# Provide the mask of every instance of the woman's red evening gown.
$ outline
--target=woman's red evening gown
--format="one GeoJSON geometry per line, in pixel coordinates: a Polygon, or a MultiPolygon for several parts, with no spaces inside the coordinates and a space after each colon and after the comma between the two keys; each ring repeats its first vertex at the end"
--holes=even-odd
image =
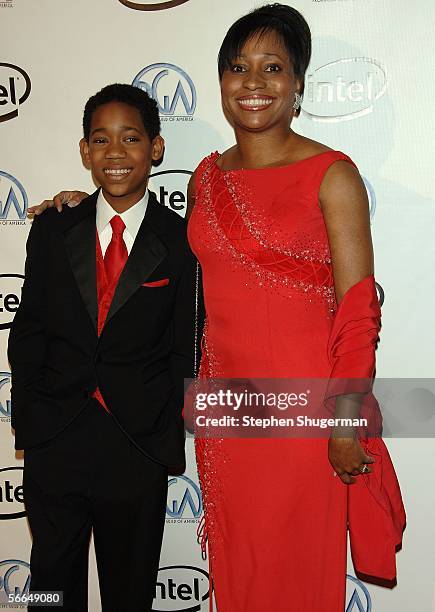
{"type": "MultiPolygon", "coordinates": [[[[220,154],[214,153],[202,161],[196,173],[196,202],[189,224],[189,240],[202,268],[205,304],[207,315],[200,376],[220,378],[330,378],[332,366],[329,340],[336,310],[330,252],[325,225],[318,198],[321,182],[330,165],[341,160],[353,163],[345,154],[329,151],[282,167],[223,171],[215,163],[220,154]]],[[[342,612],[345,602],[347,507],[348,489],[334,473],[328,459],[327,439],[232,439],[196,439],[197,460],[204,501],[210,563],[218,612],[342,612]]],[[[368,340],[369,352],[373,356],[377,333],[368,340]]]]}

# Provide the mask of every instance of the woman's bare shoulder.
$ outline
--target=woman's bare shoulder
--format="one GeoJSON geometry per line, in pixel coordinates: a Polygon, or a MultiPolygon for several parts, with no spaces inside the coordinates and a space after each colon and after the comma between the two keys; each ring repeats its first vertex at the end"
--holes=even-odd
{"type": "Polygon", "coordinates": [[[216,160],[217,166],[222,170],[234,167],[238,163],[236,157],[237,149],[237,145],[233,145],[233,146],[229,148],[222,152],[216,160]]]}
{"type": "Polygon", "coordinates": [[[292,151],[290,162],[298,161],[324,153],[330,151],[334,150],[324,144],[300,135],[297,135],[297,139],[294,144],[292,151]]]}

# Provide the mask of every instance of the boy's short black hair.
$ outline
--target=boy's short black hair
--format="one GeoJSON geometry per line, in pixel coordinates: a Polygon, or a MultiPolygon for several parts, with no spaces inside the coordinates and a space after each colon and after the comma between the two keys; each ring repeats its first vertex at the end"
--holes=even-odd
{"type": "MultiPolygon", "coordinates": [[[[278,3],[264,5],[248,13],[235,22],[228,31],[221,46],[218,57],[218,66],[219,78],[222,79],[224,71],[231,68],[231,64],[239,55],[246,42],[253,36],[257,34],[261,35],[274,31],[284,44],[293,65],[295,76],[303,81],[311,56],[311,32],[305,19],[297,10],[289,6],[278,3]]],[[[303,95],[303,84],[302,89],[299,93],[303,95]]]]}
{"type": "Polygon", "coordinates": [[[112,102],[118,102],[126,104],[135,108],[139,111],[146,132],[151,141],[159,134],[161,128],[158,108],[156,101],[149,96],[144,90],[128,84],[112,84],[106,86],[94,95],[88,99],[84,108],[83,121],[83,131],[85,140],[89,141],[92,117],[96,109],[105,104],[112,102]]]}

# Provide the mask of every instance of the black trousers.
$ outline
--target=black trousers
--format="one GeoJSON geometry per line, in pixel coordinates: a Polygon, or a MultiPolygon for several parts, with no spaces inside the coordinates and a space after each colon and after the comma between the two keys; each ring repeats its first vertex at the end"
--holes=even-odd
{"type": "MultiPolygon", "coordinates": [[[[63,612],[83,612],[88,610],[88,559],[90,535],[93,530],[103,612],[147,612],[152,609],[164,525],[167,490],[167,470],[144,455],[131,443],[112,418],[96,400],[92,400],[79,416],[55,439],[42,446],[25,452],[23,485],[26,509],[33,538],[31,557],[31,591],[64,591],[63,612]]],[[[28,606],[36,611],[57,609],[28,606]]]]}

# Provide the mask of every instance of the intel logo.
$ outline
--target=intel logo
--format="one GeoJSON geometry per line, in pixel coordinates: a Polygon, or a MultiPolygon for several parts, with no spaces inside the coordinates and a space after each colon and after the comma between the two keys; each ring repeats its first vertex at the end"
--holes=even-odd
{"type": "Polygon", "coordinates": [[[11,418],[11,372],[0,372],[0,421],[10,422],[11,418]]]}
{"type": "Polygon", "coordinates": [[[31,87],[31,82],[27,73],[21,68],[15,65],[7,63],[0,63],[0,123],[14,118],[18,116],[19,106],[25,102],[30,95],[31,87]]]}
{"type": "Polygon", "coordinates": [[[362,57],[335,60],[319,67],[307,75],[302,110],[307,117],[315,121],[328,122],[337,122],[354,119],[371,113],[375,102],[385,94],[387,83],[386,72],[382,65],[374,59],[362,57]]]}
{"type": "Polygon", "coordinates": [[[152,190],[156,191],[158,200],[164,205],[170,208],[184,218],[187,204],[187,184],[192,172],[187,170],[176,169],[178,170],[168,170],[154,173],[150,175],[150,186],[152,190]]]}
{"type": "Polygon", "coordinates": [[[346,603],[345,612],[371,612],[372,606],[370,594],[364,584],[359,580],[353,576],[347,575],[346,592],[346,603]]]}
{"type": "Polygon", "coordinates": [[[6,596],[11,595],[28,595],[30,588],[30,564],[21,560],[11,559],[0,561],[0,590],[5,592],[6,596]]]}
{"type": "Polygon", "coordinates": [[[0,170],[0,222],[3,225],[25,225],[28,205],[28,199],[24,188],[20,181],[9,173],[0,170]]]}
{"type": "Polygon", "coordinates": [[[168,488],[167,507],[166,512],[167,516],[173,519],[180,519],[184,518],[197,519],[201,516],[203,508],[201,493],[198,485],[186,476],[177,476],[168,480],[168,488]]]}
{"type": "Polygon", "coordinates": [[[207,572],[197,567],[181,566],[171,566],[160,568],[158,575],[156,586],[155,599],[153,603],[152,612],[198,612],[202,610],[202,603],[210,599],[210,589],[209,576],[207,572]]]}
{"type": "Polygon", "coordinates": [[[162,0],[150,2],[135,2],[128,0],[119,0],[121,3],[129,8],[136,10],[147,11],[153,11],[169,9],[178,6],[187,2],[189,0],[162,0]]]}
{"type": "Polygon", "coordinates": [[[195,85],[189,75],[182,69],[175,65],[167,63],[156,63],[146,67],[137,74],[133,81],[133,85],[146,91],[150,97],[156,100],[161,118],[164,120],[176,121],[177,120],[193,120],[193,116],[196,107],[197,97],[195,85]]]}
{"type": "Polygon", "coordinates": [[[21,299],[21,293],[24,280],[24,276],[19,274],[0,274],[0,330],[11,328],[14,316],[19,307],[21,299]]]}
{"type": "Polygon", "coordinates": [[[381,308],[384,303],[385,299],[385,293],[382,287],[379,283],[375,282],[376,289],[379,303],[380,307],[381,305],[381,308]]]}
{"type": "Polygon", "coordinates": [[[6,520],[24,517],[26,514],[24,507],[23,488],[22,482],[23,472],[23,467],[15,466],[17,467],[7,467],[0,470],[0,520],[6,520]]]}

